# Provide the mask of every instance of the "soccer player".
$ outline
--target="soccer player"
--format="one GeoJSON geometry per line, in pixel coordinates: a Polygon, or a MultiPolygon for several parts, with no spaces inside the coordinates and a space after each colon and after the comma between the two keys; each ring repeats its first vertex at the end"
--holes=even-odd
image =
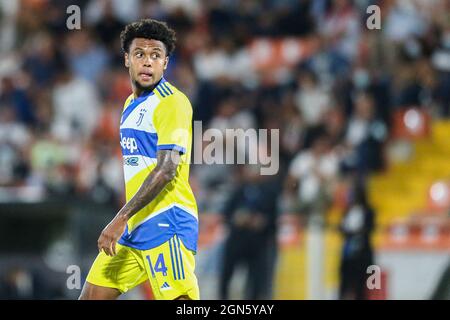
{"type": "Polygon", "coordinates": [[[149,279],[155,299],[199,299],[199,291],[197,279],[194,273],[195,265],[194,255],[197,249],[198,229],[198,218],[196,202],[188,181],[192,138],[192,107],[187,97],[171,84],[164,79],[163,75],[175,46],[175,32],[162,22],[150,19],[145,19],[127,25],[124,31],[120,34],[125,63],[130,75],[133,92],[125,102],[120,125],[120,143],[122,148],[124,172],[126,187],[126,203],[107,226],[103,230],[98,240],[99,253],[90,270],[79,299],[113,299],[149,279]]]}

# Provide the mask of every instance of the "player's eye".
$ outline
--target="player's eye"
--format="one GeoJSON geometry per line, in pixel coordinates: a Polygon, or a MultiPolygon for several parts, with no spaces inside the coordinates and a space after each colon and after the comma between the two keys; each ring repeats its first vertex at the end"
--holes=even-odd
{"type": "Polygon", "coordinates": [[[155,52],[156,53],[152,53],[151,57],[153,58],[151,59],[156,59],[160,58],[160,54],[155,52]]]}
{"type": "Polygon", "coordinates": [[[143,53],[142,52],[138,52],[134,55],[138,58],[139,58],[143,57],[143,53]]]}

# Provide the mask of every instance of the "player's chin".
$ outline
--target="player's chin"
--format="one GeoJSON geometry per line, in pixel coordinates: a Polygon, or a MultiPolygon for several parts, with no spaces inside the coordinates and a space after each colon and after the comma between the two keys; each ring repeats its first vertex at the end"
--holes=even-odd
{"type": "Polygon", "coordinates": [[[152,79],[146,80],[145,81],[141,80],[136,81],[141,88],[144,89],[149,89],[153,87],[155,83],[153,83],[155,82],[152,79]]]}

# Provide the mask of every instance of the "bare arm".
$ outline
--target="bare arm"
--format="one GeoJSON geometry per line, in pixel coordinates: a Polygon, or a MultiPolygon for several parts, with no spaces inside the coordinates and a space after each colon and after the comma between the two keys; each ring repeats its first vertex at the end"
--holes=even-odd
{"type": "Polygon", "coordinates": [[[148,176],[132,199],[118,212],[118,216],[121,216],[127,219],[127,220],[149,203],[161,192],[170,181],[175,177],[180,158],[178,151],[170,150],[160,150],[157,154],[157,165],[153,171],[148,176]]]}
{"type": "Polygon", "coordinates": [[[157,154],[157,165],[153,171],[148,176],[132,199],[124,205],[110,223],[103,230],[98,240],[98,245],[99,251],[104,250],[106,254],[112,256],[116,254],[115,245],[125,230],[128,219],[152,201],[166,186],[175,177],[180,158],[178,151],[172,150],[160,150],[157,154]]]}

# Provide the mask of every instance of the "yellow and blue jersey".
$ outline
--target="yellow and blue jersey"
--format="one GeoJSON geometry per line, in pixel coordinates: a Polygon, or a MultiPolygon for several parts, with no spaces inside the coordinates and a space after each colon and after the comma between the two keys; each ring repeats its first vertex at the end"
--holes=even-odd
{"type": "Polygon", "coordinates": [[[119,241],[119,244],[141,250],[146,250],[157,247],[168,241],[175,235],[182,240],[187,249],[197,252],[198,228],[198,217],[196,201],[189,184],[189,162],[191,155],[192,133],[192,107],[187,97],[171,84],[162,78],[153,91],[136,98],[132,94],[125,102],[120,125],[120,142],[122,149],[126,196],[127,202],[133,197],[152,170],[157,166],[157,150],[178,150],[182,157],[175,177],[151,202],[129,219],[126,230],[119,241]]]}

